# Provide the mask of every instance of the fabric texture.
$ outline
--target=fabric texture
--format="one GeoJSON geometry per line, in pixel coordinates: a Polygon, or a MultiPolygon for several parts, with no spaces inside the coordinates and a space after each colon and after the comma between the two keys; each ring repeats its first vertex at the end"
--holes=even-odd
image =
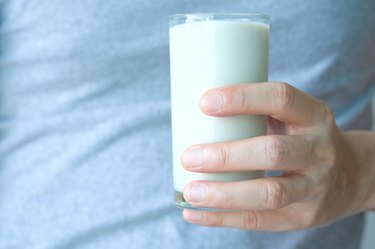
{"type": "Polygon", "coordinates": [[[221,0],[192,1],[110,0],[3,0],[0,6],[0,248],[20,248],[43,249],[133,248],[248,249],[276,248],[283,249],[336,249],[359,248],[363,224],[363,214],[347,218],[329,226],[295,232],[275,233],[245,231],[234,229],[200,227],[183,222],[180,210],[174,206],[172,177],[168,41],[168,15],[177,13],[200,12],[259,12],[271,15],[270,64],[270,80],[288,82],[301,90],[327,102],[335,112],[338,124],[343,129],[371,129],[370,101],[375,87],[375,14],[375,1],[369,0],[298,1],[244,0],[235,1],[221,0]]]}

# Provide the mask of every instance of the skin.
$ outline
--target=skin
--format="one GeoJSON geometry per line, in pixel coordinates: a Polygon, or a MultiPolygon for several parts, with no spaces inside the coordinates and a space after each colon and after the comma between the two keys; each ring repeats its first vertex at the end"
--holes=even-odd
{"type": "Polygon", "coordinates": [[[192,206],[215,208],[236,211],[222,212],[212,212],[184,210],[183,215],[187,222],[207,226],[233,227],[250,230],[275,231],[288,231],[327,225],[348,216],[375,208],[375,138],[375,134],[369,131],[358,131],[342,132],[337,128],[333,113],[325,103],[300,91],[286,83],[277,82],[269,83],[243,84],[209,90],[202,97],[200,101],[201,110],[208,115],[217,117],[260,114],[268,116],[268,135],[236,141],[193,145],[184,152],[181,159],[184,168],[190,171],[207,173],[261,170],[283,170],[282,176],[235,182],[220,182],[198,181],[191,182],[184,188],[184,197],[192,206]]]}

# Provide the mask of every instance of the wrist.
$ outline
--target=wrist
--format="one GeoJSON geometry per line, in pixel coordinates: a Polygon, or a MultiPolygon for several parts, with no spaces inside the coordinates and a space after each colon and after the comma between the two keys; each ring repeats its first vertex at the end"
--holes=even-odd
{"type": "Polygon", "coordinates": [[[356,198],[358,201],[358,206],[357,211],[360,212],[366,211],[375,210],[375,141],[375,133],[368,131],[351,131],[349,132],[344,132],[343,136],[352,153],[348,153],[346,161],[355,164],[351,166],[357,171],[356,173],[358,177],[356,186],[357,190],[356,192],[357,194],[356,198]]]}

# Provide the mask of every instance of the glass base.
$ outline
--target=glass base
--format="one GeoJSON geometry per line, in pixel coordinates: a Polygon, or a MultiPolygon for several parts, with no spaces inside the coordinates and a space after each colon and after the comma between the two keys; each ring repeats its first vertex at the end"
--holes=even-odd
{"type": "Polygon", "coordinates": [[[178,208],[188,209],[204,211],[211,212],[234,212],[234,210],[225,210],[210,208],[200,207],[196,207],[191,205],[184,199],[183,194],[183,193],[177,191],[176,190],[174,194],[175,198],[175,203],[178,208]]]}

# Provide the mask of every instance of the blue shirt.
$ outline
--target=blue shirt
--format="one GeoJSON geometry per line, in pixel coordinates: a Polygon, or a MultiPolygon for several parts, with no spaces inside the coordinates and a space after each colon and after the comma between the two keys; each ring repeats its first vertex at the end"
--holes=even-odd
{"type": "Polygon", "coordinates": [[[371,125],[370,102],[375,86],[375,14],[375,2],[371,0],[300,1],[296,0],[274,1],[268,0],[208,1],[94,0],[7,0],[0,4],[0,248],[65,249],[80,248],[178,248],[205,249],[249,248],[310,249],[359,248],[363,223],[363,215],[352,216],[326,227],[293,232],[275,233],[244,231],[236,229],[200,227],[183,222],[180,210],[174,207],[172,177],[168,42],[168,15],[189,12],[259,12],[271,15],[270,66],[270,81],[285,81],[306,92],[327,102],[335,112],[338,124],[343,129],[369,129],[371,125]]]}

